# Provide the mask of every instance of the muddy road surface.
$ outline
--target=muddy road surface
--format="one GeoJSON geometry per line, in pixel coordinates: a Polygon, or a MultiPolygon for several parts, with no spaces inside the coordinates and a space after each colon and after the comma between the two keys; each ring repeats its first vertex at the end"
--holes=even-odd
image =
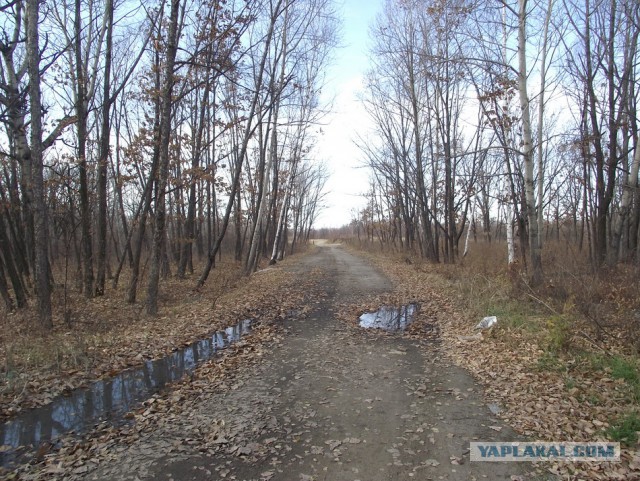
{"type": "Polygon", "coordinates": [[[518,439],[516,434],[492,415],[482,398],[482,390],[466,372],[445,360],[436,342],[360,330],[335,319],[334,312],[337,304],[356,301],[360,296],[382,293],[393,288],[389,281],[362,259],[335,245],[323,244],[295,266],[295,275],[304,276],[312,269],[319,268],[324,272],[322,287],[325,295],[319,298],[307,318],[288,321],[286,335],[279,347],[268,352],[260,363],[239,374],[230,390],[201,400],[198,410],[182,413],[161,429],[144,435],[87,474],[86,479],[113,480],[271,480],[294,481],[329,480],[333,481],[434,480],[517,480],[542,479],[526,472],[532,468],[524,463],[469,462],[469,441],[510,441],[518,439]],[[202,453],[188,442],[188,434],[180,427],[187,424],[215,434],[220,447],[217,453],[202,453]]]}

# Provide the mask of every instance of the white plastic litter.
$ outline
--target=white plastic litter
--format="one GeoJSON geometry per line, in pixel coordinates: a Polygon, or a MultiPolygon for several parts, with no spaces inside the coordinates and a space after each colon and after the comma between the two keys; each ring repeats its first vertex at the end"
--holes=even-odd
{"type": "Polygon", "coordinates": [[[476,325],[475,329],[487,329],[495,325],[498,321],[496,316],[489,316],[484,318],[481,322],[476,325]]]}

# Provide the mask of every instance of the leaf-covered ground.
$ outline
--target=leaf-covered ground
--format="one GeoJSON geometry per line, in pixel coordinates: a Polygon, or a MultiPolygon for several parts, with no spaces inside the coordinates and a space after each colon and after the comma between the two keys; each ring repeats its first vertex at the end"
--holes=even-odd
{"type": "MultiPolygon", "coordinates": [[[[461,307],[464,303],[450,283],[428,265],[408,263],[406,259],[378,254],[361,253],[392,279],[396,287],[390,299],[398,303],[417,301],[437,309],[421,310],[436,318],[444,353],[458,365],[470,371],[484,387],[486,401],[500,408],[500,417],[520,434],[531,440],[550,441],[608,441],[607,430],[613,421],[622,417],[629,409],[629,388],[623,379],[613,379],[610,368],[595,369],[579,356],[569,356],[560,363],[550,354],[547,345],[548,338],[554,334],[553,326],[541,333],[539,327],[525,328],[501,327],[500,320],[497,327],[481,333],[473,329],[481,319],[470,318],[461,307]]],[[[624,480],[640,479],[640,446],[622,448],[622,463],[548,463],[544,466],[563,479],[624,480]]],[[[360,307],[362,313],[377,304],[379,300],[371,300],[360,307]]],[[[425,320],[420,317],[413,329],[418,331],[425,320]]]]}
{"type": "MultiPolygon", "coordinates": [[[[48,403],[55,397],[97,379],[111,376],[126,368],[141,365],[146,359],[156,359],[230,325],[241,319],[262,317],[280,320],[299,304],[303,291],[281,267],[266,269],[248,278],[241,277],[238,265],[224,264],[213,270],[208,283],[199,291],[194,290],[195,278],[180,279],[169,278],[161,284],[160,314],[156,317],[145,316],[143,300],[133,305],[125,303],[126,283],[123,279],[118,290],[110,291],[103,297],[87,300],[76,293],[71,301],[71,317],[65,321],[59,304],[53,333],[42,333],[37,327],[31,311],[10,315],[0,321],[0,421],[4,421],[19,412],[48,403]]],[[[55,300],[60,304],[61,293],[55,300]]]]}
{"type": "Polygon", "coordinates": [[[360,306],[379,295],[395,296],[392,282],[360,258],[333,246],[321,249],[292,266],[291,275],[307,315],[301,310],[277,323],[264,323],[251,335],[224,352],[222,358],[205,363],[193,376],[153,397],[132,414],[131,424],[123,427],[100,426],[79,441],[70,437],[52,452],[43,451],[35,462],[8,475],[29,480],[223,480],[317,481],[323,479],[342,481],[395,479],[536,480],[548,479],[518,463],[469,463],[467,447],[470,440],[509,440],[516,435],[507,425],[492,416],[482,397],[482,390],[467,373],[443,356],[441,346],[429,333],[439,305],[423,303],[422,327],[405,336],[368,332],[338,320],[350,310],[352,318],[360,306]]]}
{"type": "MultiPolygon", "coordinates": [[[[546,480],[556,473],[560,479],[638,479],[637,451],[624,449],[622,464],[470,463],[467,448],[470,440],[503,441],[526,438],[540,440],[602,440],[611,419],[625,408],[625,386],[605,370],[599,375],[578,366],[570,372],[555,370],[532,335],[499,327],[477,336],[472,329],[478,320],[465,317],[456,293],[437,275],[425,268],[381,256],[345,253],[342,248],[325,247],[304,258],[291,259],[291,263],[260,272],[216,300],[215,312],[266,320],[251,334],[196,370],[194,374],[151,398],[130,415],[130,424],[118,427],[100,425],[80,439],[67,437],[54,447],[43,446],[32,463],[3,474],[8,479],[43,480],[209,480],[214,479],[287,481],[409,479],[546,480]],[[421,305],[417,318],[404,335],[365,331],[357,327],[357,316],[386,304],[398,305],[416,301],[421,305]],[[606,403],[584,402],[597,394],[606,403]],[[497,419],[488,405],[500,411],[497,419]]],[[[207,313],[193,314],[187,301],[179,305],[184,320],[194,321],[207,313]]],[[[182,339],[176,322],[174,339],[182,339]]]]}

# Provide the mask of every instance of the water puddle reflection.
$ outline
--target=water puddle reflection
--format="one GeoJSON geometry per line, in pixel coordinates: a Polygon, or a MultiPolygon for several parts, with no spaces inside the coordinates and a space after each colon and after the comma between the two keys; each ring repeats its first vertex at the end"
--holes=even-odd
{"type": "Polygon", "coordinates": [[[399,307],[395,306],[383,306],[377,311],[370,313],[365,313],[360,316],[359,321],[359,325],[364,328],[369,328],[382,329],[388,331],[403,331],[414,319],[415,314],[420,306],[416,302],[399,307]]]}
{"type": "Polygon", "coordinates": [[[94,382],[89,387],[73,390],[66,396],[60,396],[47,405],[26,412],[0,426],[0,465],[7,466],[18,458],[17,448],[38,447],[41,443],[54,441],[61,436],[72,432],[78,434],[87,431],[100,422],[109,421],[116,424],[124,420],[124,415],[167,385],[193,372],[197,365],[212,358],[218,351],[237,341],[244,335],[251,331],[252,321],[247,319],[174,352],[163,358],[155,360],[149,360],[141,367],[126,370],[111,378],[94,382]]]}

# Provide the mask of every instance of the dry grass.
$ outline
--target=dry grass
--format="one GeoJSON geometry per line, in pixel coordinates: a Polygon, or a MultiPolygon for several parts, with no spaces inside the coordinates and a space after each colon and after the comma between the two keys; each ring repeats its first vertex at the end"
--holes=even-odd
{"type": "MultiPolygon", "coordinates": [[[[52,301],[54,326],[52,331],[43,330],[38,323],[33,301],[28,308],[8,315],[2,320],[0,338],[0,359],[4,360],[5,375],[12,368],[54,366],[61,368],[82,367],[82,357],[90,355],[90,345],[105,347],[110,337],[118,337],[118,333],[150,322],[144,311],[145,279],[140,283],[138,299],[135,304],[128,304],[125,300],[129,279],[124,273],[117,289],[108,288],[104,296],[88,300],[75,288],[59,286],[55,289],[52,301]]],[[[176,313],[184,306],[194,303],[210,302],[211,303],[234,286],[240,276],[239,266],[231,262],[227,262],[214,269],[209,280],[202,292],[194,292],[195,277],[191,276],[184,279],[170,277],[162,281],[159,299],[160,316],[176,313]]]]}
{"type": "MultiPolygon", "coordinates": [[[[567,326],[566,334],[573,338],[583,338],[575,347],[582,348],[585,340],[593,349],[609,349],[629,355],[638,354],[640,346],[639,328],[640,300],[638,285],[640,271],[637,266],[624,265],[595,271],[584,255],[576,251],[570,245],[553,242],[546,245],[543,254],[545,277],[544,285],[534,289],[529,286],[524,272],[517,272],[515,282],[513,274],[507,272],[504,259],[504,245],[476,244],[468,258],[458,267],[449,266],[450,276],[457,288],[467,294],[470,301],[477,306],[468,306],[478,315],[486,313],[492,308],[504,312],[516,325],[532,317],[544,318],[547,324],[548,318],[559,319],[567,326]]],[[[570,348],[572,339],[567,339],[564,348],[570,348]]]]}
{"type": "MultiPolygon", "coordinates": [[[[506,263],[506,247],[504,243],[471,243],[469,254],[456,264],[430,264],[417,257],[398,252],[384,252],[385,257],[420,273],[423,279],[439,291],[446,294],[455,302],[456,308],[472,327],[484,317],[494,315],[498,317],[504,342],[518,344],[524,338],[540,346],[556,360],[572,362],[576,356],[604,356],[611,359],[621,356],[633,364],[640,360],[640,267],[636,265],[621,265],[595,271],[585,255],[571,245],[554,241],[546,244],[543,253],[545,284],[534,289],[529,285],[524,267],[517,265],[510,270],[506,263]]],[[[379,246],[359,246],[370,253],[380,253],[379,246]]],[[[358,243],[346,241],[353,246],[358,243]]]]}
{"type": "MultiPolygon", "coordinates": [[[[456,293],[458,301],[466,314],[475,319],[490,315],[497,315],[505,325],[533,333],[546,330],[550,319],[561,319],[568,327],[566,334],[571,338],[559,342],[569,349],[573,337],[580,349],[586,343],[596,350],[609,349],[629,355],[640,354],[640,265],[620,265],[614,268],[593,269],[586,255],[571,244],[553,241],[546,244],[543,251],[545,284],[534,289],[529,285],[524,266],[517,264],[511,271],[506,264],[506,247],[504,243],[471,242],[469,254],[455,264],[426,264],[416,256],[398,252],[385,252],[385,256],[390,256],[398,261],[410,262],[418,269],[433,274],[432,282],[440,283],[448,290],[456,293]]],[[[371,252],[380,252],[379,245],[359,245],[351,239],[350,244],[371,252]]]]}

